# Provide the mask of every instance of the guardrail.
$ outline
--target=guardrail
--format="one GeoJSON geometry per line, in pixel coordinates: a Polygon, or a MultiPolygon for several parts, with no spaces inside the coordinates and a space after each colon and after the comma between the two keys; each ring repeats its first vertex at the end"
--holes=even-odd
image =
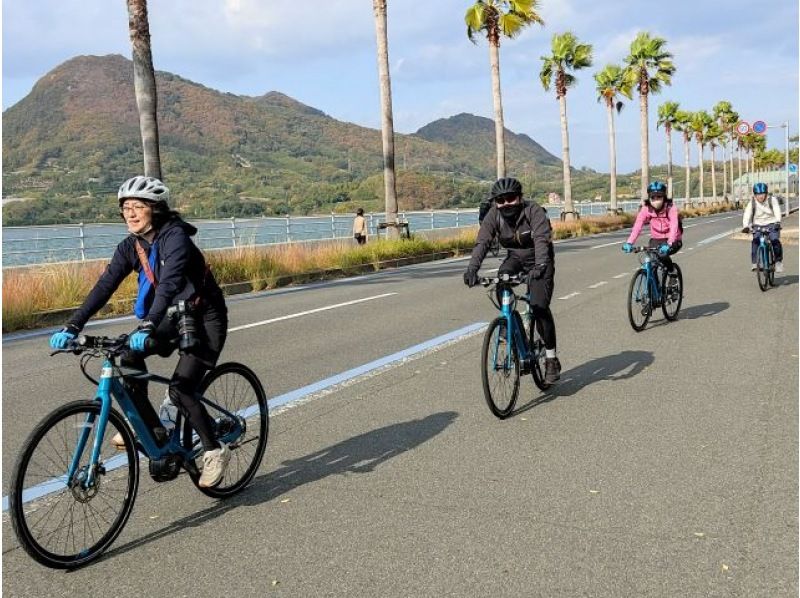
{"type": "MultiPolygon", "coordinates": [[[[48,262],[83,261],[108,257],[113,249],[128,234],[123,223],[92,224],[74,224],[21,227],[3,227],[3,267],[25,265],[48,262]]],[[[194,240],[202,249],[216,249],[345,238],[352,238],[353,214],[332,214],[328,216],[296,216],[192,221],[199,231],[194,240]]],[[[408,223],[411,232],[427,229],[456,228],[476,225],[478,221],[478,209],[472,209],[399,212],[399,221],[408,223]]],[[[604,215],[608,213],[608,202],[580,202],[574,204],[574,209],[582,216],[604,215]]],[[[378,236],[385,233],[378,228],[379,223],[385,221],[385,213],[365,214],[369,235],[378,236]]],[[[625,212],[635,213],[640,205],[638,201],[620,201],[617,206],[625,212]]],[[[563,209],[562,205],[545,205],[550,219],[558,219],[563,209]]],[[[684,199],[675,199],[676,204],[681,208],[686,203],[684,199]]],[[[690,200],[693,205],[698,200],[690,200]]]]}

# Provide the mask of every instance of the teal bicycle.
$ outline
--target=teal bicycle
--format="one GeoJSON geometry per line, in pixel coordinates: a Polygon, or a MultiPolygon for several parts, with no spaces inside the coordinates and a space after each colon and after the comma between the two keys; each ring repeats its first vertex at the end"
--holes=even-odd
{"type": "Polygon", "coordinates": [[[140,452],[149,460],[149,473],[156,482],[173,481],[183,470],[202,493],[215,498],[226,498],[239,492],[250,482],[260,465],[266,448],[268,432],[268,409],[266,395],[258,378],[252,370],[239,363],[221,364],[206,374],[197,393],[213,421],[216,439],[229,445],[233,455],[221,483],[213,488],[199,488],[202,445],[188,420],[179,413],[174,428],[165,442],[159,442],[138,413],[123,376],[169,385],[170,379],[150,373],[120,367],[119,358],[127,349],[127,334],[116,338],[81,336],[66,349],[53,352],[81,355],[80,367],[85,377],[99,387],[94,400],[70,402],[54,410],[37,425],[26,440],[12,471],[9,505],[12,527],[23,549],[35,560],[48,567],[68,569],[82,566],[96,559],[112,544],[124,527],[132,511],[138,489],[140,452]],[[98,381],[85,371],[93,358],[103,358],[101,374],[98,381]],[[115,448],[108,442],[118,432],[124,441],[124,448],[115,448]],[[125,416],[112,406],[112,397],[117,400],[125,416]]]}
{"type": "Polygon", "coordinates": [[[756,273],[758,285],[762,292],[766,292],[770,286],[775,286],[775,258],[773,246],[769,238],[773,226],[764,226],[754,225],[749,229],[745,227],[744,232],[751,232],[758,237],[758,246],[756,256],[757,260],[756,265],[756,273]]]}
{"type": "Polygon", "coordinates": [[[665,317],[669,322],[677,319],[683,297],[683,283],[682,272],[678,264],[674,263],[675,277],[670,277],[658,258],[658,249],[647,247],[634,247],[632,252],[641,254],[640,259],[641,267],[635,271],[630,283],[627,305],[629,320],[632,328],[638,332],[644,330],[655,309],[660,306],[665,317]]]}
{"type": "Polygon", "coordinates": [[[504,419],[511,416],[519,394],[521,375],[530,373],[537,387],[543,391],[551,386],[544,381],[545,346],[537,330],[536,321],[530,308],[530,296],[515,294],[513,288],[523,283],[525,279],[520,275],[510,275],[505,273],[493,278],[482,277],[479,282],[488,289],[488,294],[494,306],[502,313],[490,323],[485,335],[482,350],[482,377],[484,396],[491,411],[497,418],[504,419]],[[517,309],[517,305],[522,300],[524,308],[522,315],[517,309]]]}

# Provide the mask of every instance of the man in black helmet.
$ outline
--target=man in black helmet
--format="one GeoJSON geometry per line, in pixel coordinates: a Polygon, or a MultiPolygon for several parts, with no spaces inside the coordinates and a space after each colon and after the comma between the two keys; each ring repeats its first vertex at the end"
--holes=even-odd
{"type": "Polygon", "coordinates": [[[493,184],[490,194],[492,205],[482,222],[468,268],[464,275],[464,283],[471,288],[479,282],[478,271],[488,251],[492,238],[497,235],[502,247],[508,249],[507,257],[498,270],[498,274],[516,274],[522,272],[528,274],[528,287],[533,315],[536,319],[538,331],[544,342],[546,350],[546,364],[545,381],[550,385],[560,378],[561,365],[556,352],[556,331],[550,305],[554,287],[554,251],[552,241],[552,229],[546,212],[538,203],[522,200],[522,184],[516,178],[501,178],[493,184]]]}

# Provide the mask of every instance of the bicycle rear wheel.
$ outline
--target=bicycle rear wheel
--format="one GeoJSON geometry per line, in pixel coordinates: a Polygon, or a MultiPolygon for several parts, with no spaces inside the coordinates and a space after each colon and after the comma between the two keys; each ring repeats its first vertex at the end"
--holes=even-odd
{"type": "Polygon", "coordinates": [[[520,366],[517,348],[509,337],[505,317],[498,317],[489,326],[485,335],[482,351],[482,380],[485,399],[492,413],[500,419],[504,419],[512,413],[518,396],[520,383],[520,366]]]}
{"type": "Polygon", "coordinates": [[[98,432],[100,403],[93,401],[76,401],[58,408],[39,423],[26,440],[13,468],[9,504],[12,527],[24,550],[36,561],[51,568],[75,568],[86,564],[99,557],[121,532],[133,508],[139,481],[139,462],[133,434],[121,415],[111,408],[94,482],[90,487],[85,484],[93,443],[98,432]],[[87,440],[74,475],[68,481],[67,474],[83,430],[88,431],[87,440]],[[106,442],[116,433],[121,433],[126,449],[120,453],[106,442]]]}
{"type": "Polygon", "coordinates": [[[647,276],[645,270],[637,270],[632,277],[629,288],[627,307],[628,311],[629,321],[633,329],[638,332],[642,331],[646,326],[652,314],[652,310],[651,299],[647,276]]]}
{"type": "Polygon", "coordinates": [[[769,283],[769,275],[770,263],[768,249],[764,246],[759,246],[758,251],[758,262],[756,272],[758,285],[761,291],[764,292],[768,289],[769,283]]]}
{"type": "MultiPolygon", "coordinates": [[[[213,488],[197,488],[205,494],[217,498],[228,497],[242,490],[252,479],[261,463],[267,445],[269,422],[266,394],[260,381],[252,370],[241,364],[232,362],[220,365],[206,375],[198,392],[212,404],[204,403],[210,417],[215,423],[218,438],[222,438],[238,424],[242,426],[244,432],[230,444],[231,458],[221,482],[213,488]],[[220,407],[235,415],[236,421],[222,411],[220,407]]],[[[184,432],[184,445],[199,442],[196,435],[184,432]]],[[[191,476],[196,486],[199,481],[198,476],[191,476]]],[[[202,462],[198,454],[197,465],[199,470],[202,462]]]]}
{"type": "Polygon", "coordinates": [[[551,385],[545,382],[544,378],[546,354],[544,342],[537,329],[537,323],[534,318],[531,323],[529,342],[530,360],[531,358],[530,369],[535,385],[542,391],[549,389],[551,385]]]}
{"type": "Polygon", "coordinates": [[[682,272],[678,264],[672,264],[677,274],[674,285],[670,285],[670,275],[665,271],[662,280],[663,282],[662,287],[663,291],[662,310],[664,315],[667,320],[672,321],[676,320],[682,303],[683,295],[683,285],[682,272]]]}

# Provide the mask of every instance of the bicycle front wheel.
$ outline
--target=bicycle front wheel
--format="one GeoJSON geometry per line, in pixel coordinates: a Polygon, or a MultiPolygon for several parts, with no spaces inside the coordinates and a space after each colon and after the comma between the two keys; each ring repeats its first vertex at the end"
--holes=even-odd
{"type": "Polygon", "coordinates": [[[767,248],[769,268],[768,269],[768,281],[770,286],[775,286],[775,280],[774,282],[775,272],[775,260],[774,249],[770,241],[767,248]]]}
{"type": "Polygon", "coordinates": [[[133,508],[139,481],[139,462],[133,434],[121,415],[114,409],[110,410],[108,424],[103,432],[104,441],[92,484],[87,483],[93,442],[100,432],[98,428],[100,404],[94,401],[76,401],[58,408],[39,423],[26,440],[12,472],[9,506],[12,527],[23,549],[36,561],[51,568],[75,568],[86,564],[99,557],[121,532],[133,508]],[[117,452],[107,441],[116,433],[121,433],[126,449],[117,452]],[[77,467],[69,480],[67,475],[83,436],[84,447],[77,459],[77,467]]]}
{"type": "MultiPolygon", "coordinates": [[[[241,364],[232,362],[220,365],[207,374],[198,392],[211,403],[203,403],[215,425],[218,438],[222,438],[239,424],[243,431],[229,446],[231,457],[221,482],[213,488],[196,487],[207,496],[218,498],[228,497],[242,490],[252,479],[261,463],[267,445],[269,422],[266,394],[260,381],[252,370],[241,364]],[[228,415],[221,411],[220,407],[235,416],[235,421],[228,415]]],[[[196,435],[184,433],[184,439],[197,442],[196,435]]],[[[197,486],[199,478],[193,475],[193,481],[197,486]]],[[[198,457],[198,469],[201,462],[198,457]]]]}
{"type": "Polygon", "coordinates": [[[631,280],[629,288],[627,308],[630,323],[633,329],[638,332],[642,331],[646,326],[652,314],[652,308],[647,275],[644,270],[637,270],[631,280]]]}
{"type": "Polygon", "coordinates": [[[662,289],[663,293],[662,310],[665,317],[668,321],[676,321],[681,305],[683,297],[683,285],[682,272],[678,264],[672,264],[677,275],[673,281],[667,272],[664,272],[662,289]]]}
{"type": "Polygon", "coordinates": [[[763,293],[768,289],[769,283],[769,277],[770,263],[768,249],[765,245],[758,248],[758,265],[756,270],[758,286],[763,293]]]}
{"type": "Polygon", "coordinates": [[[506,419],[512,412],[518,396],[520,383],[520,366],[517,349],[508,333],[506,319],[500,316],[490,324],[485,335],[482,351],[482,380],[485,399],[491,411],[497,418],[506,419]]]}

